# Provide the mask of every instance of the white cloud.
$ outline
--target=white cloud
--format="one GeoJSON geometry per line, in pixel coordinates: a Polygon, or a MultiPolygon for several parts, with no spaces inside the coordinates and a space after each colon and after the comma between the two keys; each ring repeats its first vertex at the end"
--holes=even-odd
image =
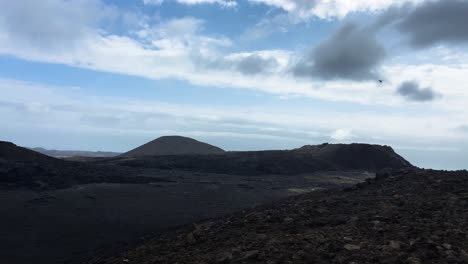
{"type": "Polygon", "coordinates": [[[333,132],[330,137],[332,139],[336,141],[348,141],[354,138],[355,136],[353,135],[351,130],[345,129],[338,129],[334,131],[333,132]]]}
{"type": "Polygon", "coordinates": [[[158,5],[162,4],[164,0],[143,0],[143,3],[146,5],[158,5]]]}
{"type": "Polygon", "coordinates": [[[68,1],[58,0],[36,1],[14,0],[16,1],[0,0],[0,36],[1,40],[26,46],[33,46],[37,49],[68,49],[73,48],[77,41],[95,33],[101,22],[107,19],[111,19],[117,15],[116,11],[111,7],[105,5],[98,0],[72,0],[68,1]]]}
{"type": "Polygon", "coordinates": [[[202,53],[209,53],[213,48],[222,47],[229,47],[232,43],[228,38],[222,37],[212,37],[203,35],[203,27],[205,22],[203,20],[191,17],[184,17],[171,19],[155,24],[151,24],[147,22],[141,24],[141,29],[135,33],[139,37],[138,41],[148,45],[144,48],[169,51],[190,52],[192,49],[202,53]]]}
{"type": "Polygon", "coordinates": [[[336,17],[341,18],[350,13],[357,12],[374,12],[383,10],[393,5],[400,5],[409,2],[418,3],[425,0],[248,0],[253,3],[260,3],[280,8],[294,15],[301,19],[307,19],[312,17],[325,18],[334,18],[336,17]]]}
{"type": "MultiPolygon", "coordinates": [[[[232,0],[175,0],[177,3],[190,5],[201,4],[218,4],[223,7],[233,7],[237,6],[237,2],[232,0]]],[[[160,5],[166,0],[143,0],[143,3],[147,5],[160,5]]]]}

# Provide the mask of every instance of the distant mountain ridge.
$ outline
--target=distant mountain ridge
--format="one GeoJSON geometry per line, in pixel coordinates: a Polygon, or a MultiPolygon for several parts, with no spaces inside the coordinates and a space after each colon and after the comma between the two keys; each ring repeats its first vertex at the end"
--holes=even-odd
{"type": "Polygon", "coordinates": [[[200,154],[218,154],[226,152],[218,147],[202,142],[196,140],[191,138],[179,136],[164,136],[158,138],[143,145],[127,152],[119,156],[122,157],[133,157],[152,156],[175,155],[200,154]]]}
{"type": "Polygon", "coordinates": [[[365,144],[324,144],[313,146],[308,145],[297,149],[287,150],[254,151],[240,152],[228,152],[200,155],[164,155],[142,156],[136,159],[130,160],[125,159],[112,161],[124,166],[182,170],[239,175],[260,175],[277,174],[290,175],[323,171],[338,171],[361,170],[375,172],[384,169],[402,169],[415,168],[412,164],[396,153],[391,147],[385,146],[365,144]]]}
{"type": "Polygon", "coordinates": [[[81,157],[97,157],[95,158],[102,157],[114,157],[120,155],[121,153],[116,152],[94,151],[87,151],[65,150],[50,150],[42,148],[29,148],[32,150],[43,154],[49,156],[57,158],[81,157]]]}
{"type": "Polygon", "coordinates": [[[150,177],[139,174],[137,169],[151,169],[214,173],[233,175],[261,176],[270,175],[294,175],[314,173],[322,171],[358,171],[375,172],[385,169],[396,170],[414,168],[410,163],[393,151],[392,147],[366,144],[325,144],[314,146],[305,146],[297,149],[289,150],[256,151],[240,152],[225,152],[221,149],[189,138],[179,137],[161,137],[121,156],[101,159],[93,159],[83,162],[72,161],[50,157],[32,150],[17,146],[13,143],[0,141],[0,187],[11,188],[23,187],[35,189],[53,189],[66,188],[76,184],[99,183],[145,183],[155,181],[150,177]]]}

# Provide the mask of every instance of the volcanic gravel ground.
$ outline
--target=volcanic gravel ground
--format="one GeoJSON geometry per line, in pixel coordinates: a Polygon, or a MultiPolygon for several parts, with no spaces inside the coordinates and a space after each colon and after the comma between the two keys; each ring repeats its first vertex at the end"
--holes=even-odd
{"type": "Polygon", "coordinates": [[[449,172],[426,170],[413,170],[379,174],[377,178],[347,189],[319,191],[290,198],[280,203],[245,211],[228,217],[195,224],[167,234],[159,238],[151,240],[133,249],[111,257],[99,258],[89,262],[95,264],[136,263],[140,264],[159,263],[352,263],[408,263],[412,264],[425,263],[468,263],[468,171],[449,172]]]}

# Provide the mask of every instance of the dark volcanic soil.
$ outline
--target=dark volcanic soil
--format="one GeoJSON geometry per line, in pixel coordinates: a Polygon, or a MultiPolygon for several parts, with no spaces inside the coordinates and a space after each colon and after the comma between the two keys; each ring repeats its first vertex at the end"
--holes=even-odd
{"type": "Polygon", "coordinates": [[[154,168],[170,170],[181,170],[239,175],[266,175],[271,174],[294,175],[322,171],[347,171],[358,170],[375,172],[385,168],[400,169],[405,169],[413,167],[410,163],[396,153],[391,147],[365,144],[321,144],[323,145],[307,146],[293,150],[285,150],[238,152],[228,152],[221,154],[191,155],[174,155],[141,157],[137,159],[129,159],[121,158],[103,160],[105,164],[115,164],[132,167],[145,168],[154,168]]]}
{"type": "Polygon", "coordinates": [[[138,175],[140,170],[133,168],[121,167],[113,165],[109,166],[96,165],[84,162],[67,161],[47,156],[35,151],[17,146],[9,142],[0,141],[0,190],[26,190],[45,191],[68,188],[80,184],[103,183],[130,183],[134,184],[149,183],[155,180],[154,179],[138,175]]]}
{"type": "Polygon", "coordinates": [[[452,172],[415,170],[383,174],[374,179],[345,190],[325,190],[294,197],[277,204],[246,211],[229,217],[197,224],[166,235],[161,238],[148,241],[139,247],[109,258],[96,259],[90,263],[99,264],[136,263],[140,264],[159,263],[355,263],[468,263],[468,171],[452,172]]]}
{"type": "MultiPolygon", "coordinates": [[[[193,173],[209,173],[251,176],[278,175],[291,175],[308,174],[323,171],[364,171],[375,172],[385,168],[400,169],[413,168],[411,164],[387,146],[363,144],[325,144],[314,146],[305,146],[297,150],[276,151],[229,152],[218,154],[209,154],[197,155],[193,154],[139,157],[97,158],[82,159],[82,162],[71,160],[63,160],[50,157],[31,150],[20,147],[8,142],[0,142],[0,189],[31,189],[41,191],[69,188],[75,185],[98,183],[122,183],[136,184],[151,183],[155,175],[147,173],[148,169],[155,171],[187,171],[193,173]]],[[[160,143],[171,137],[163,137],[152,142],[160,143]]],[[[187,139],[193,143],[191,139],[182,138],[184,143],[187,139]]],[[[205,143],[196,142],[196,145],[205,143]]]]}
{"type": "Polygon", "coordinates": [[[312,191],[317,188],[338,188],[342,186],[351,186],[373,175],[365,173],[338,173],[334,172],[292,176],[273,175],[252,177],[248,176],[209,174],[196,174],[172,171],[161,172],[147,171],[154,181],[152,184],[88,184],[65,189],[38,192],[27,190],[0,190],[0,246],[0,263],[13,264],[69,264],[80,263],[95,256],[129,244],[133,244],[143,237],[154,235],[170,228],[191,223],[212,217],[217,217],[284,198],[288,196],[312,191]]]}

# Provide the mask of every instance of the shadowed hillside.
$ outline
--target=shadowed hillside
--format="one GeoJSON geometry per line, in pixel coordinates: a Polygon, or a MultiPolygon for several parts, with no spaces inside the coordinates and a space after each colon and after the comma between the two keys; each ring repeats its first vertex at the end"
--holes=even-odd
{"type": "Polygon", "coordinates": [[[10,142],[0,141],[0,159],[7,161],[11,161],[34,162],[53,162],[57,161],[57,160],[32,150],[16,146],[16,145],[10,142]]]}
{"type": "Polygon", "coordinates": [[[318,159],[328,161],[341,167],[347,169],[367,169],[371,171],[377,171],[386,168],[405,168],[412,167],[412,165],[402,157],[395,152],[391,147],[385,146],[366,144],[353,144],[334,144],[306,145],[293,151],[296,152],[312,156],[318,159]]]}
{"type": "Polygon", "coordinates": [[[217,217],[291,196],[322,189],[332,189],[352,186],[374,176],[374,170],[389,167],[397,169],[412,166],[387,147],[365,145],[344,145],[336,149],[332,146],[320,145],[321,151],[305,150],[245,152],[225,152],[217,154],[200,154],[130,157],[98,158],[83,158],[75,161],[52,158],[7,142],[0,142],[0,214],[7,216],[1,219],[0,226],[10,227],[0,232],[0,263],[29,264],[78,263],[127,244],[134,244],[142,238],[182,225],[208,218],[217,217]],[[358,162],[360,154],[366,160],[362,163],[358,162]],[[353,155],[347,159],[338,159],[344,155],[353,155]],[[330,157],[323,153],[334,153],[330,157]]]}
{"type": "Polygon", "coordinates": [[[213,154],[222,153],[225,151],[219,148],[190,138],[178,136],[163,136],[134,149],[121,155],[123,157],[135,157],[146,156],[169,155],[196,154],[213,154]]]}
{"type": "Polygon", "coordinates": [[[86,163],[80,162],[67,161],[50,157],[28,149],[17,146],[13,143],[0,141],[0,188],[13,189],[23,189],[46,190],[67,188],[77,184],[99,183],[103,182],[116,183],[144,183],[153,181],[149,178],[133,176],[129,169],[115,167],[111,168],[104,166],[98,166],[86,163]]]}
{"type": "Polygon", "coordinates": [[[360,144],[340,145],[324,144],[316,146],[305,146],[298,149],[286,151],[228,152],[223,152],[216,154],[208,154],[208,150],[217,151],[223,151],[215,147],[186,138],[178,137],[163,137],[149,143],[136,150],[125,153],[150,153],[145,150],[152,150],[154,146],[174,146],[174,141],[179,144],[174,152],[181,151],[182,146],[186,143],[186,151],[199,151],[205,153],[198,155],[193,153],[189,154],[179,155],[124,157],[90,160],[86,162],[68,161],[54,158],[20,147],[8,142],[0,142],[0,186],[8,188],[18,188],[57,189],[70,187],[77,184],[100,183],[104,182],[115,183],[143,183],[152,182],[155,178],[139,176],[139,170],[145,169],[176,170],[237,175],[294,175],[324,171],[345,171],[356,170],[374,172],[385,168],[398,169],[412,168],[411,164],[393,151],[390,147],[374,145],[360,144]]]}
{"type": "Polygon", "coordinates": [[[392,148],[385,146],[362,144],[337,145],[331,144],[323,144],[315,146],[305,146],[296,150],[275,151],[227,152],[222,154],[202,155],[177,155],[140,157],[136,159],[129,159],[111,160],[118,164],[126,166],[165,169],[175,169],[205,172],[246,175],[262,175],[269,174],[290,175],[320,171],[338,171],[357,170],[376,171],[387,168],[396,169],[413,168],[410,163],[394,152],[392,148]]]}

